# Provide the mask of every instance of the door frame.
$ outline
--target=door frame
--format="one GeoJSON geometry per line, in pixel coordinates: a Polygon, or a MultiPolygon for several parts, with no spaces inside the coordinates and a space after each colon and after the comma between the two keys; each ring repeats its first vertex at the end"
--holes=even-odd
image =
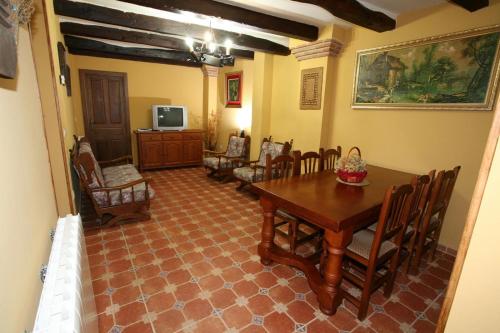
{"type": "Polygon", "coordinates": [[[448,285],[436,328],[436,332],[444,332],[457,289],[462,272],[468,249],[470,244],[483,196],[488,180],[500,132],[500,95],[498,95],[494,116],[487,141],[473,195],[471,201],[470,207],[468,212],[464,229],[457,253],[451,276],[448,285]]]}
{"type": "Polygon", "coordinates": [[[128,77],[126,72],[118,72],[106,71],[87,69],[79,69],[80,91],[82,103],[82,110],[84,122],[84,128],[85,136],[89,137],[88,129],[90,126],[89,120],[87,116],[88,105],[89,101],[87,97],[88,97],[84,92],[86,87],[85,84],[85,74],[100,74],[117,76],[121,76],[123,80],[124,84],[124,97],[125,101],[124,106],[126,110],[126,115],[125,119],[126,125],[126,139],[129,144],[128,147],[127,155],[132,155],[132,140],[131,136],[130,115],[129,103],[128,90],[128,77]]]}

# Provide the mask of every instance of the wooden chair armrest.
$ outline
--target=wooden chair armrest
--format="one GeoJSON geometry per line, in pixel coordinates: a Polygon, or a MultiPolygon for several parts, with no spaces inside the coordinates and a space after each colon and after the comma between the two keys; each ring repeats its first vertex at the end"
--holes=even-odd
{"type": "Polygon", "coordinates": [[[133,187],[133,186],[145,183],[146,187],[148,187],[150,180],[150,178],[143,178],[128,183],[117,186],[107,187],[102,187],[91,189],[90,190],[91,193],[104,191],[106,192],[118,190],[122,190],[124,189],[133,187]]]}
{"type": "Polygon", "coordinates": [[[220,152],[208,150],[205,150],[203,151],[204,155],[209,155],[222,156],[227,152],[220,152]]]}
{"type": "Polygon", "coordinates": [[[233,160],[233,162],[237,162],[242,164],[244,165],[251,166],[251,164],[254,164],[260,161],[258,160],[250,161],[243,159],[240,158],[233,160]]]}
{"type": "Polygon", "coordinates": [[[115,159],[102,161],[98,161],[98,163],[101,167],[104,166],[109,166],[118,164],[123,162],[127,162],[131,163],[133,159],[131,155],[125,155],[127,156],[122,156],[115,159]]]}

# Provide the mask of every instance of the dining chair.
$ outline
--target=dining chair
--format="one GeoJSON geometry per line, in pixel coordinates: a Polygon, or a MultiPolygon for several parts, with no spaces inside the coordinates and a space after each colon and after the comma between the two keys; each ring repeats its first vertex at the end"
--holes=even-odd
{"type": "Polygon", "coordinates": [[[429,253],[428,260],[433,260],[435,256],[435,252],[437,247],[444,219],[451,197],[461,167],[457,166],[452,170],[444,171],[440,171],[432,185],[431,191],[425,211],[418,232],[417,241],[415,251],[415,257],[412,261],[412,269],[415,274],[418,272],[421,261],[424,254],[429,253]]]}
{"type": "MultiPolygon", "coordinates": [[[[405,262],[405,272],[408,273],[418,233],[417,233],[425,208],[432,179],[434,179],[435,170],[431,170],[428,175],[421,175],[413,178],[412,184],[414,187],[414,192],[410,210],[408,216],[408,225],[405,229],[405,233],[402,236],[402,240],[396,240],[396,243],[401,243],[402,247],[399,263],[405,262]]],[[[373,232],[376,232],[378,222],[369,226],[367,229],[373,232]]]]}
{"type": "Polygon", "coordinates": [[[324,148],[320,148],[319,152],[320,156],[320,162],[319,171],[330,170],[334,170],[336,165],[336,163],[341,157],[341,147],[337,145],[337,149],[333,149],[333,148],[325,150],[324,148]]]}
{"type": "MultiPolygon", "coordinates": [[[[282,210],[278,210],[275,215],[283,220],[275,225],[276,231],[288,239],[291,253],[295,254],[297,246],[316,238],[318,241],[316,248],[317,253],[322,244],[319,240],[322,231],[323,230],[305,221],[282,210]],[[288,228],[287,232],[277,228],[285,223],[288,223],[288,228]],[[301,225],[306,226],[306,230],[300,228],[301,225]]],[[[321,157],[319,153],[311,151],[303,154],[299,151],[294,151],[293,155],[295,163],[293,175],[297,176],[301,174],[308,174],[319,171],[321,157]]]]}
{"type": "Polygon", "coordinates": [[[346,248],[342,271],[342,276],[356,287],[361,289],[361,297],[357,298],[346,290],[342,290],[342,296],[358,307],[358,319],[363,320],[366,316],[371,294],[384,284],[384,294],[387,298],[392,293],[401,251],[401,243],[409,221],[409,216],[417,180],[413,179],[411,183],[399,186],[393,186],[387,189],[383,202],[375,232],[365,229],[354,233],[352,241],[346,248]]]}

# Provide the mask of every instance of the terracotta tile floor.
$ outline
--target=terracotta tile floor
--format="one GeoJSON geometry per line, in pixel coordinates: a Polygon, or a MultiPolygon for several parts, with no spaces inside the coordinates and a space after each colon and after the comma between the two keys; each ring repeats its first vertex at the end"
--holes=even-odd
{"type": "Polygon", "coordinates": [[[440,254],[435,261],[425,267],[418,276],[399,275],[392,297],[386,300],[380,292],[373,294],[368,317],[362,323],[356,319],[354,306],[344,301],[335,316],[327,317],[319,311],[315,295],[310,289],[302,273],[283,265],[261,266],[256,248],[260,238],[261,210],[258,202],[247,194],[235,192],[235,183],[222,184],[207,178],[202,168],[192,168],[150,172],[157,195],[151,206],[152,217],[150,221],[120,226],[86,233],[86,241],[101,332],[205,332],[433,332],[454,258],[440,254]]]}

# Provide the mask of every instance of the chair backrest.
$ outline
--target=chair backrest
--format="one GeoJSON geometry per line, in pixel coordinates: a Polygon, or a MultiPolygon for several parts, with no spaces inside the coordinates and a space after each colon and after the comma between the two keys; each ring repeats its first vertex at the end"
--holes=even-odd
{"type": "Polygon", "coordinates": [[[267,180],[290,177],[295,175],[295,169],[296,169],[295,165],[296,161],[295,158],[289,155],[280,155],[273,158],[271,154],[266,155],[265,180],[267,180]]]}
{"type": "Polygon", "coordinates": [[[101,168],[93,153],[89,142],[84,138],[78,140],[75,146],[73,154],[73,162],[81,181],[82,185],[91,189],[105,186],[101,168]]]}
{"type": "Polygon", "coordinates": [[[434,178],[435,170],[431,170],[428,175],[422,175],[415,177],[412,181],[412,185],[414,188],[413,198],[411,203],[409,212],[408,214],[407,223],[404,227],[405,231],[400,235],[403,236],[406,231],[406,229],[410,223],[414,222],[414,227],[418,227],[420,220],[423,216],[431,185],[433,178],[434,178]]]}
{"type": "Polygon", "coordinates": [[[341,147],[339,146],[338,145],[336,149],[331,148],[331,149],[324,150],[323,148],[320,148],[320,157],[321,155],[320,164],[320,171],[329,170],[334,170],[337,160],[339,160],[341,156],[341,147]]]}
{"type": "Polygon", "coordinates": [[[409,214],[413,198],[414,190],[417,180],[413,179],[411,184],[406,184],[399,186],[393,186],[387,189],[379,216],[377,227],[374,237],[370,254],[370,260],[377,260],[381,245],[385,241],[395,237],[400,238],[408,221],[409,214]]]}
{"type": "Polygon", "coordinates": [[[457,178],[461,167],[457,166],[452,170],[445,171],[445,170],[440,171],[432,185],[431,191],[423,220],[423,227],[426,228],[429,224],[432,217],[438,214],[439,224],[443,221],[457,178]]]}
{"type": "Polygon", "coordinates": [[[230,157],[240,157],[242,158],[246,156],[249,151],[248,147],[250,142],[250,138],[251,137],[247,136],[243,138],[233,134],[231,134],[228,141],[228,144],[225,155],[229,156],[230,157]]]}
{"type": "Polygon", "coordinates": [[[278,142],[272,142],[271,140],[267,141],[263,141],[259,158],[258,165],[264,167],[266,166],[266,154],[270,154],[273,159],[278,156],[283,155],[289,155],[292,145],[293,139],[289,142],[282,143],[278,142]]]}
{"type": "Polygon", "coordinates": [[[293,155],[296,162],[295,165],[296,168],[295,173],[297,175],[303,174],[301,173],[308,174],[313,173],[319,171],[320,166],[320,154],[312,151],[303,154],[299,151],[293,151],[293,155]]]}

